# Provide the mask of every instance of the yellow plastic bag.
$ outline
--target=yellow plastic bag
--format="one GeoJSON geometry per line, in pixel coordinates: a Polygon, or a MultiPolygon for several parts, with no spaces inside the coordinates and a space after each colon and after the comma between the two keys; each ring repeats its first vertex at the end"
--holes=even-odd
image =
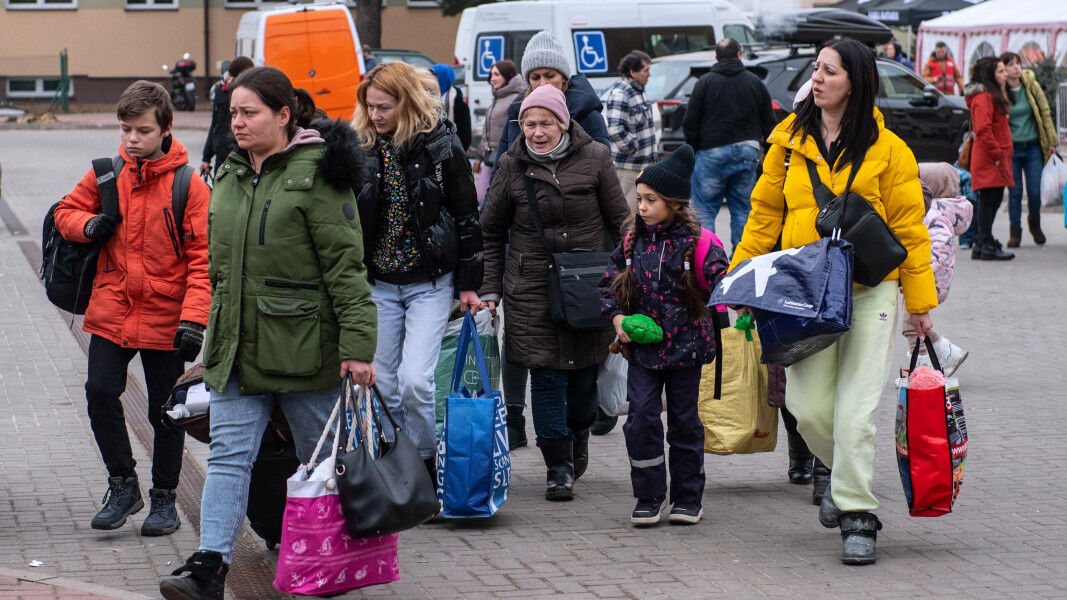
{"type": "Polygon", "coordinates": [[[703,366],[697,410],[705,430],[704,451],[720,455],[756,453],[773,451],[776,447],[778,410],[767,403],[768,389],[767,369],[760,361],[761,349],[758,337],[747,314],[742,314],[736,326],[722,330],[722,356],[723,360],[721,394],[719,401],[714,398],[715,369],[713,363],[703,366]]]}

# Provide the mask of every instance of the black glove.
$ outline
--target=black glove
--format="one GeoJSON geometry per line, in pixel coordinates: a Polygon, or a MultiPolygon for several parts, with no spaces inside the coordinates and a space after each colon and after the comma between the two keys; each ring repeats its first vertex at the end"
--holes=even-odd
{"type": "Polygon", "coordinates": [[[181,321],[177,330],[174,345],[180,357],[186,362],[194,362],[200,351],[204,340],[205,327],[197,323],[186,321],[181,321]]]}
{"type": "Polygon", "coordinates": [[[84,228],[84,233],[86,237],[95,240],[106,240],[113,235],[119,222],[115,217],[107,214],[101,214],[94,217],[87,222],[84,228]]]}

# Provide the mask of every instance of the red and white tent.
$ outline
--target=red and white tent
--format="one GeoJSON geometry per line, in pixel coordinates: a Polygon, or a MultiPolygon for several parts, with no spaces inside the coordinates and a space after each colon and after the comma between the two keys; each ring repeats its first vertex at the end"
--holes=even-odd
{"type": "Polygon", "coordinates": [[[980,57],[996,55],[1009,50],[1020,54],[1026,63],[1054,56],[1058,64],[1067,65],[1067,0],[986,0],[978,4],[922,23],[918,31],[916,64],[918,68],[932,53],[937,42],[942,41],[947,44],[952,54],[968,70],[980,57]]]}

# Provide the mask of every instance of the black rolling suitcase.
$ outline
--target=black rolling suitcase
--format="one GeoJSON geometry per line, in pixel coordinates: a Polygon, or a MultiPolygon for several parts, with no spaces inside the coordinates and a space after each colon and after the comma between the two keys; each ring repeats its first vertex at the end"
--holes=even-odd
{"type": "Polygon", "coordinates": [[[264,541],[268,549],[274,549],[281,540],[283,514],[286,504],[287,488],[286,481],[301,466],[296,454],[295,444],[290,432],[277,426],[273,418],[264,435],[256,460],[253,464],[246,513],[251,527],[264,541]]]}

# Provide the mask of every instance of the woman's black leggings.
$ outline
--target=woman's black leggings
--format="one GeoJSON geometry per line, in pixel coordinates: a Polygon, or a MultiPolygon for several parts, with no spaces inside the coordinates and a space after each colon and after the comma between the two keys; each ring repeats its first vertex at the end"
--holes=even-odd
{"type": "Polygon", "coordinates": [[[977,220],[977,227],[976,244],[980,245],[993,240],[992,229],[994,219],[1003,199],[1004,191],[1004,187],[995,187],[991,188],[985,188],[977,190],[979,196],[977,220]]]}

